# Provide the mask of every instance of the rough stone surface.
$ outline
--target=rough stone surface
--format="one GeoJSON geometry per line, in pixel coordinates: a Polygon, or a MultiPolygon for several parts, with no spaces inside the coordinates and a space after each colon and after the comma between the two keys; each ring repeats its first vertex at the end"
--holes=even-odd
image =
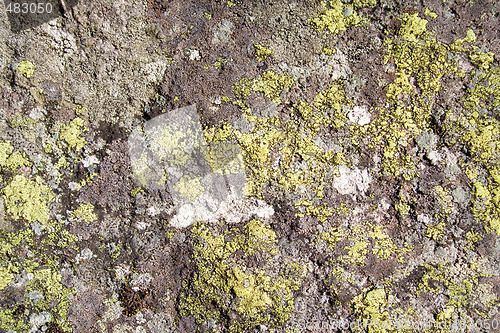
{"type": "Polygon", "coordinates": [[[500,36],[500,2],[492,0],[469,1],[331,0],[276,1],[209,0],[80,1],[59,18],[15,33],[11,29],[3,6],[0,10],[0,185],[0,332],[152,332],[495,332],[500,330],[500,36]],[[199,120],[197,132],[159,124],[153,134],[147,127],[167,115],[175,120],[175,111],[191,105],[199,120]],[[140,161],[154,168],[155,187],[140,181],[135,168],[140,161]],[[220,193],[238,192],[239,196],[219,198],[210,191],[210,179],[220,180],[220,193]],[[131,156],[130,137],[134,132],[143,146],[139,154],[131,156]],[[179,197],[192,199],[188,205],[178,205],[179,197]]]}

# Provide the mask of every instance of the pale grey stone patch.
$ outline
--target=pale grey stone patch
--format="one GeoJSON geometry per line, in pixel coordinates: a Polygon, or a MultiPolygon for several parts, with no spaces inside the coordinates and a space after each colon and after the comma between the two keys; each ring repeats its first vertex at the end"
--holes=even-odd
{"type": "Polygon", "coordinates": [[[419,149],[427,151],[429,152],[435,150],[437,145],[438,140],[438,136],[434,134],[435,133],[431,130],[427,130],[419,134],[416,139],[417,145],[421,148],[419,149]]]}
{"type": "Polygon", "coordinates": [[[452,195],[455,202],[460,204],[463,205],[467,204],[470,200],[470,193],[461,187],[460,186],[458,187],[452,191],[452,195]]]}
{"type": "Polygon", "coordinates": [[[232,124],[233,128],[239,131],[244,134],[248,134],[248,133],[252,132],[255,127],[255,125],[253,122],[249,122],[246,118],[246,117],[242,115],[235,120],[234,120],[232,124]]]}
{"type": "Polygon", "coordinates": [[[230,21],[226,20],[222,20],[215,28],[213,31],[214,33],[213,37],[211,41],[212,45],[224,44],[228,43],[231,35],[234,24],[230,21]]]}
{"type": "Polygon", "coordinates": [[[350,121],[357,124],[361,126],[363,126],[370,123],[371,119],[371,115],[368,110],[368,106],[354,106],[354,107],[347,109],[349,110],[347,115],[350,121]]]}
{"type": "Polygon", "coordinates": [[[170,222],[173,227],[186,227],[198,221],[211,221],[216,220],[231,210],[242,201],[244,188],[246,183],[245,167],[240,146],[229,142],[215,142],[209,146],[206,142],[195,106],[193,105],[168,112],[150,120],[143,125],[136,127],[129,137],[129,151],[133,173],[141,185],[154,190],[168,188],[177,212],[170,222]]]}
{"type": "Polygon", "coordinates": [[[43,294],[39,291],[38,290],[34,290],[26,295],[29,299],[33,301],[34,305],[35,304],[41,300],[45,299],[44,298],[43,294]]]}
{"type": "Polygon", "coordinates": [[[361,192],[365,192],[369,188],[372,178],[369,174],[367,169],[360,170],[359,168],[350,169],[342,164],[339,168],[340,175],[334,177],[333,182],[333,187],[341,194],[355,194],[357,190],[361,192]]]}
{"type": "Polygon", "coordinates": [[[50,313],[48,312],[42,312],[40,313],[34,313],[30,314],[29,319],[31,326],[32,324],[31,330],[32,332],[36,332],[38,328],[47,323],[51,321],[52,317],[50,313]]]}

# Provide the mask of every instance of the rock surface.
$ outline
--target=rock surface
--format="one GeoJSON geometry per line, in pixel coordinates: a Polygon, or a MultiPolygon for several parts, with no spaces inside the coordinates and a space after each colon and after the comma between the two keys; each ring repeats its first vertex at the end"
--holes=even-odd
{"type": "Polygon", "coordinates": [[[2,7],[0,33],[0,332],[343,332],[492,332],[500,330],[500,47],[499,1],[300,0],[294,1],[95,0],[72,3],[59,18],[14,32],[2,7]],[[149,133],[146,126],[167,115],[174,120],[176,110],[193,105],[200,120],[196,136],[186,128],[164,135],[173,120],[149,133]],[[137,164],[156,167],[148,176],[157,186],[147,185],[137,174],[137,164]],[[141,153],[131,156],[130,137],[134,132],[143,145],[141,153]],[[148,160],[148,148],[163,157],[148,160]],[[188,209],[198,202],[207,207],[188,209]],[[191,201],[179,206],[179,198],[191,201]],[[239,195],[217,197],[226,192],[239,195]]]}

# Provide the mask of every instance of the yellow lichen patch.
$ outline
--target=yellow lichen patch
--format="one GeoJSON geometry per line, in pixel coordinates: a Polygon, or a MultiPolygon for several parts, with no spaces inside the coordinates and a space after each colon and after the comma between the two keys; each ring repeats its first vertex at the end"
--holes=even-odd
{"type": "Polygon", "coordinates": [[[479,116],[478,112],[474,110],[468,117],[464,117],[461,121],[463,126],[467,126],[468,130],[461,139],[463,143],[467,144],[475,159],[480,162],[486,162],[493,158],[497,159],[500,154],[500,123],[492,117],[486,116],[479,116]]]}
{"type": "Polygon", "coordinates": [[[32,62],[25,60],[26,61],[21,61],[16,68],[16,71],[27,78],[31,78],[33,76],[35,69],[34,65],[32,62]]]}
{"type": "Polygon", "coordinates": [[[41,268],[33,271],[33,277],[26,289],[29,292],[36,290],[40,291],[45,297],[34,304],[34,306],[38,311],[45,311],[50,308],[54,323],[58,323],[65,332],[69,332],[71,329],[71,324],[66,320],[69,307],[71,304],[70,298],[74,293],[74,289],[65,287],[61,282],[62,276],[58,271],[52,268],[41,268]]]}
{"type": "Polygon", "coordinates": [[[374,244],[371,251],[381,259],[386,260],[390,258],[393,254],[403,252],[407,252],[411,251],[412,247],[398,248],[392,239],[388,234],[384,232],[383,226],[379,225],[372,226],[372,230],[368,232],[374,241],[374,244]]]}
{"type": "Polygon", "coordinates": [[[324,54],[331,56],[336,54],[337,52],[338,51],[334,48],[332,47],[325,46],[322,50],[324,54]]]}
{"type": "Polygon", "coordinates": [[[62,130],[60,134],[60,139],[66,142],[69,148],[69,149],[74,148],[79,152],[87,143],[86,139],[80,134],[87,129],[83,128],[84,122],[82,118],[76,118],[71,121],[69,125],[65,126],[62,130]]]}
{"type": "Polygon", "coordinates": [[[50,219],[50,214],[49,205],[55,198],[54,194],[41,177],[37,176],[33,179],[27,178],[23,175],[16,175],[13,179],[2,191],[5,200],[6,212],[15,220],[24,219],[30,222],[38,221],[43,224],[47,224],[50,219]]]}
{"type": "Polygon", "coordinates": [[[464,165],[466,175],[470,179],[473,189],[472,205],[471,209],[475,217],[484,222],[487,231],[493,230],[500,235],[500,192],[500,169],[498,166],[500,150],[500,123],[494,118],[486,114],[481,116],[476,110],[467,116],[463,117],[448,127],[462,134],[458,140],[467,146],[471,155],[472,161],[464,165]],[[483,173],[483,177],[478,176],[483,173]]]}
{"type": "Polygon", "coordinates": [[[377,109],[379,116],[365,126],[352,126],[351,129],[354,133],[354,137],[370,137],[373,142],[373,150],[381,146],[382,169],[390,175],[397,177],[401,176],[408,181],[417,175],[416,163],[407,152],[408,143],[423,131],[429,128],[432,106],[437,94],[442,90],[441,79],[447,73],[457,73],[455,62],[449,58],[449,45],[439,42],[434,35],[427,32],[425,28],[427,21],[418,17],[418,14],[406,15],[402,18],[403,24],[397,35],[394,39],[386,39],[384,43],[387,48],[387,53],[384,59],[384,63],[393,62],[396,69],[396,79],[386,86],[386,95],[388,103],[387,107],[377,109]]]}
{"type": "Polygon", "coordinates": [[[329,0],[330,8],[326,7],[325,3],[322,3],[323,11],[315,17],[309,20],[309,23],[313,29],[320,30],[326,30],[336,34],[347,29],[349,27],[359,25],[363,22],[363,18],[355,11],[353,5],[344,3],[340,0],[329,0]]]}
{"type": "Polygon", "coordinates": [[[451,307],[462,307],[471,305],[471,300],[476,293],[475,292],[481,275],[469,268],[462,266],[458,269],[462,273],[454,275],[450,274],[450,269],[457,270],[457,267],[451,267],[444,265],[440,265],[436,267],[426,264],[425,267],[427,269],[426,273],[422,276],[417,292],[417,296],[422,292],[437,294],[445,293],[448,297],[447,303],[444,305],[444,309],[451,307]]]}
{"type": "Polygon", "coordinates": [[[94,212],[94,206],[90,203],[84,203],[86,204],[81,204],[72,214],[73,217],[77,219],[85,222],[90,223],[94,221],[98,218],[96,214],[94,212]]]}
{"type": "Polygon", "coordinates": [[[406,13],[403,18],[403,22],[400,29],[400,34],[402,38],[406,40],[411,42],[415,42],[420,34],[426,31],[426,26],[428,21],[419,17],[417,13],[411,15],[406,13]]]}
{"type": "Polygon", "coordinates": [[[31,164],[27,158],[26,158],[24,153],[20,153],[19,151],[14,151],[14,147],[8,142],[4,142],[0,140],[0,168],[7,168],[11,170],[17,170],[21,166],[30,166],[31,164]]]}
{"type": "Polygon", "coordinates": [[[184,281],[185,292],[182,296],[181,307],[181,313],[190,313],[200,322],[211,318],[223,322],[225,317],[232,309],[231,303],[234,302],[239,318],[228,323],[229,332],[244,330],[259,324],[274,325],[281,325],[289,316],[293,308],[293,290],[297,290],[305,272],[303,266],[291,263],[286,265],[287,269],[281,272],[276,271],[272,268],[277,264],[272,258],[279,252],[275,232],[259,220],[251,220],[242,228],[233,228],[218,235],[210,230],[208,226],[201,224],[196,225],[191,229],[195,241],[194,246],[195,250],[194,255],[197,269],[191,281],[184,281]],[[245,266],[246,260],[238,260],[235,254],[242,250],[245,256],[252,256],[259,252],[264,260],[259,269],[245,266]],[[236,298],[231,300],[233,293],[236,298]]]}
{"type": "Polygon", "coordinates": [[[345,115],[342,111],[342,107],[351,103],[346,99],[342,80],[333,81],[324,91],[319,92],[312,103],[300,101],[293,105],[291,109],[293,120],[282,124],[277,117],[261,118],[251,114],[252,110],[246,106],[246,97],[255,92],[260,92],[278,103],[280,94],[291,86],[293,79],[267,70],[259,78],[251,80],[243,78],[232,87],[237,99],[231,101],[242,108],[244,116],[247,120],[255,125],[251,132],[242,132],[233,128],[229,123],[223,122],[217,127],[207,128],[204,132],[207,142],[211,145],[215,142],[235,139],[241,147],[243,157],[248,173],[247,184],[248,194],[261,197],[262,187],[274,182],[288,192],[295,192],[299,187],[304,186],[310,187],[316,194],[318,198],[323,198],[324,179],[327,166],[331,164],[349,164],[342,152],[323,151],[313,140],[317,135],[321,127],[328,127],[339,128],[344,126],[345,115]],[[293,162],[298,156],[306,162],[307,168],[298,169],[294,167],[293,162]],[[279,155],[279,164],[273,157],[273,151],[279,155]]]}
{"type": "Polygon", "coordinates": [[[254,43],[255,55],[259,61],[262,61],[270,56],[274,55],[274,51],[261,45],[256,43],[255,45],[254,43]]]}
{"type": "Polygon", "coordinates": [[[219,69],[222,65],[228,62],[228,59],[221,57],[219,57],[217,61],[214,63],[214,67],[215,69],[219,69]]]}
{"type": "Polygon", "coordinates": [[[256,92],[263,92],[265,96],[269,98],[274,102],[279,104],[281,101],[279,96],[283,90],[287,90],[291,87],[294,82],[292,78],[286,75],[282,74],[277,74],[270,70],[261,74],[259,78],[253,81],[252,80],[251,89],[256,92]]]}
{"type": "Polygon", "coordinates": [[[237,247],[242,249],[245,253],[250,255],[254,254],[258,250],[263,250],[268,252],[272,254],[276,254],[276,244],[277,242],[276,235],[271,228],[260,221],[255,219],[250,221],[246,224],[244,228],[245,232],[240,236],[236,236],[230,243],[233,248],[237,247]]]}
{"type": "Polygon", "coordinates": [[[370,251],[380,259],[385,260],[389,259],[395,255],[401,263],[403,261],[404,255],[412,251],[414,248],[406,243],[402,246],[397,246],[394,241],[385,231],[383,225],[374,225],[368,222],[356,225],[350,228],[340,227],[335,227],[328,231],[318,233],[319,239],[325,242],[333,252],[336,250],[337,244],[343,240],[349,240],[351,244],[343,248],[348,251],[348,255],[342,255],[334,259],[336,263],[341,262],[347,265],[355,264],[363,267],[367,255],[370,251]]]}
{"type": "Polygon", "coordinates": [[[356,241],[353,245],[349,246],[346,246],[345,249],[348,250],[348,254],[347,259],[348,263],[363,266],[368,252],[368,247],[369,243],[365,241],[356,241]]]}
{"type": "Polygon", "coordinates": [[[144,190],[140,187],[138,186],[136,187],[135,187],[131,190],[130,194],[134,199],[138,193],[144,190]]]}
{"type": "Polygon", "coordinates": [[[388,327],[388,323],[386,323],[388,315],[387,311],[384,310],[388,303],[387,299],[387,295],[384,289],[373,289],[368,291],[366,290],[352,299],[351,303],[355,314],[359,315],[363,321],[363,327],[366,327],[369,333],[383,333],[388,331],[383,327],[388,327]]]}
{"type": "Polygon", "coordinates": [[[228,282],[229,282],[228,287],[233,290],[236,296],[242,299],[238,305],[237,311],[247,316],[254,316],[259,312],[266,309],[272,305],[272,300],[267,290],[270,285],[270,277],[262,274],[256,275],[246,275],[238,266],[234,266],[231,270],[227,272],[229,276],[227,276],[228,282]]]}
{"type": "Polygon", "coordinates": [[[178,182],[174,184],[173,189],[179,193],[183,197],[188,198],[192,201],[204,192],[205,190],[200,182],[201,177],[191,177],[187,175],[183,175],[178,182]]]}
{"type": "Polygon", "coordinates": [[[299,217],[303,217],[307,215],[309,216],[313,216],[317,217],[320,222],[326,222],[329,217],[335,214],[347,216],[350,210],[344,203],[337,207],[329,207],[324,203],[318,206],[314,205],[312,201],[307,200],[303,200],[296,203],[294,207],[303,207],[305,211],[296,213],[295,216],[299,217]]]}
{"type": "Polygon", "coordinates": [[[428,8],[426,8],[424,13],[425,15],[430,17],[434,19],[438,17],[438,15],[434,12],[432,11],[428,8]]]}
{"type": "Polygon", "coordinates": [[[0,328],[6,331],[13,331],[20,332],[24,330],[28,330],[29,329],[24,319],[19,319],[17,318],[19,317],[14,314],[14,309],[7,309],[3,310],[0,310],[0,328]]]}
{"type": "Polygon", "coordinates": [[[439,212],[435,214],[436,217],[440,217],[445,218],[451,214],[453,213],[454,209],[453,198],[449,191],[445,189],[441,186],[435,186],[433,189],[434,194],[437,198],[437,200],[441,206],[439,212]]]}
{"type": "Polygon", "coordinates": [[[443,220],[435,225],[429,225],[427,228],[426,233],[426,237],[428,237],[435,240],[439,240],[443,235],[445,228],[446,224],[443,220]]]}
{"type": "Polygon", "coordinates": [[[14,278],[14,274],[12,274],[11,270],[7,268],[1,267],[0,268],[0,290],[2,290],[6,288],[13,280],[14,278]]]}

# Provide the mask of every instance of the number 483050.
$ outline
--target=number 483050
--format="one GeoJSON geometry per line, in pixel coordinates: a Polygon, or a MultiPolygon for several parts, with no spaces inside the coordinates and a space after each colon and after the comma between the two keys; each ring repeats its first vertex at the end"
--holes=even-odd
{"type": "Polygon", "coordinates": [[[21,3],[10,2],[5,9],[7,13],[14,14],[38,14],[51,13],[53,9],[52,4],[48,2],[46,3],[42,2],[38,3],[33,3],[35,2],[29,3],[25,2],[21,3]]]}

